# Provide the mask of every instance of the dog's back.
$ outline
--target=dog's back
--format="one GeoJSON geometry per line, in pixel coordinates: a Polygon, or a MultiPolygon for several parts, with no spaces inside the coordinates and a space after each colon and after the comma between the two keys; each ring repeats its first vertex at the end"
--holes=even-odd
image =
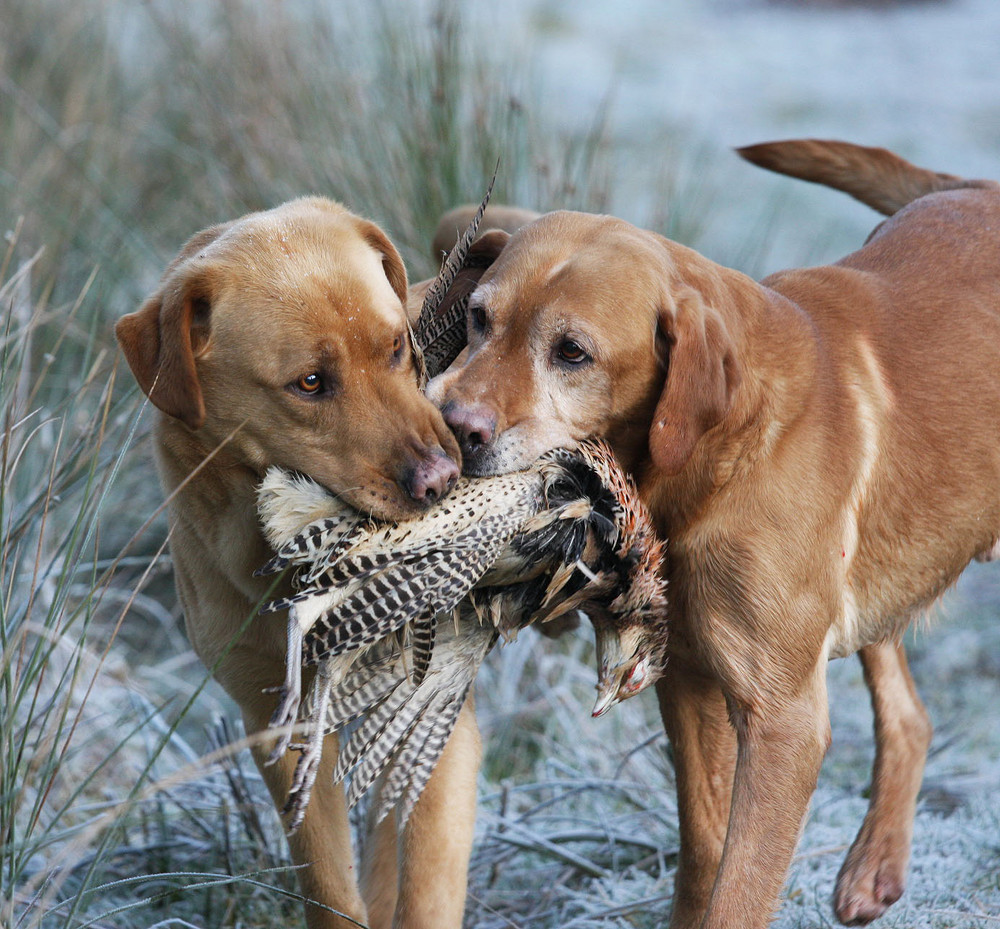
{"type": "Polygon", "coordinates": [[[1000,230],[1000,183],[968,180],[921,169],[886,151],[842,143],[804,140],[756,145],[739,153],[760,166],[840,189],[890,216],[859,250],[830,266],[779,272],[762,282],[804,308],[815,324],[828,353],[839,358],[844,404],[853,409],[865,464],[864,479],[852,495],[861,549],[851,577],[858,606],[887,617],[900,616],[949,584],[971,558],[995,557],[1000,546],[1000,238],[992,230],[1000,230]],[[891,588],[880,581],[887,565],[905,563],[910,584],[891,588]],[[908,495],[876,492],[878,488],[908,487],[908,495]]]}

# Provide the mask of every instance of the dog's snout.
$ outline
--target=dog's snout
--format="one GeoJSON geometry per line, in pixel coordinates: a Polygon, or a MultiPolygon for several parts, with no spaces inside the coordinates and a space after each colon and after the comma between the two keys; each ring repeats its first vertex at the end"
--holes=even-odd
{"type": "Polygon", "coordinates": [[[447,425],[452,429],[459,441],[463,456],[474,456],[477,451],[491,443],[496,433],[497,421],[495,413],[485,406],[480,404],[465,405],[451,402],[442,409],[442,414],[447,425]]]}
{"type": "Polygon", "coordinates": [[[430,506],[443,497],[451,490],[461,473],[458,464],[439,449],[423,457],[404,478],[403,487],[413,500],[426,506],[430,506]]]}

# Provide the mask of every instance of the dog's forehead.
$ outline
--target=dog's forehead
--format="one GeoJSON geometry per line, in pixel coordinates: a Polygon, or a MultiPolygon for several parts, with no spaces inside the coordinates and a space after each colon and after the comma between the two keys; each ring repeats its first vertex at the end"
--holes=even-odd
{"type": "Polygon", "coordinates": [[[219,337],[218,344],[227,346],[236,361],[266,369],[265,379],[283,379],[294,369],[308,369],[318,364],[340,367],[390,357],[394,340],[405,331],[405,313],[384,272],[377,250],[349,245],[349,253],[325,254],[287,234],[288,252],[283,261],[274,255],[273,242],[281,240],[280,232],[271,229],[247,251],[230,256],[229,267],[213,312],[213,327],[219,337]],[[253,359],[239,357],[247,346],[271,346],[270,351],[253,350],[253,359]]]}
{"type": "Polygon", "coordinates": [[[264,300],[275,305],[276,315],[283,320],[296,320],[313,329],[324,324],[336,324],[340,329],[367,332],[388,328],[397,330],[404,320],[404,310],[385,273],[382,254],[358,234],[350,214],[320,213],[306,220],[296,215],[287,218],[265,214],[244,226],[238,235],[218,244],[228,253],[230,285],[247,298],[264,300]]]}
{"type": "Polygon", "coordinates": [[[512,235],[500,259],[523,260],[522,253],[533,255],[550,264],[571,258],[585,258],[589,260],[607,260],[616,255],[627,261],[642,256],[648,258],[655,239],[653,234],[617,217],[568,211],[558,211],[543,216],[522,228],[512,235]]]}
{"type": "Polygon", "coordinates": [[[515,234],[470,299],[470,307],[484,306],[493,316],[499,326],[511,321],[523,326],[533,323],[592,320],[597,324],[621,322],[623,315],[648,316],[658,303],[663,289],[663,257],[653,235],[615,218],[588,214],[562,213],[549,214],[515,234]]]}

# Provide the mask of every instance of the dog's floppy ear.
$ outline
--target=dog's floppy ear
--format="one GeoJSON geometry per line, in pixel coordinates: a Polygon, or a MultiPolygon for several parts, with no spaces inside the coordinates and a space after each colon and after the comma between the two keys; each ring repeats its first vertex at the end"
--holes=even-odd
{"type": "Polygon", "coordinates": [[[478,237],[471,245],[465,266],[484,270],[493,264],[502,251],[510,237],[510,232],[497,228],[491,228],[478,237]]]}
{"type": "Polygon", "coordinates": [[[120,319],[114,330],[123,353],[141,389],[160,410],[196,430],[204,423],[205,408],[194,360],[208,343],[212,297],[210,265],[198,261],[197,254],[231,225],[224,224],[203,231],[189,241],[165,273],[159,289],[147,299],[139,310],[120,319]]]}
{"type": "Polygon", "coordinates": [[[684,287],[669,305],[660,309],[658,326],[670,346],[666,381],[654,414],[649,440],[651,458],[656,467],[671,475],[683,470],[701,436],[720,422],[730,409],[733,393],[739,381],[733,340],[721,315],[693,288],[684,287]]]}
{"type": "Polygon", "coordinates": [[[453,340],[447,333],[456,334],[460,322],[462,334],[461,345],[450,344],[459,352],[465,340],[465,306],[470,295],[476,288],[482,276],[498,258],[510,237],[506,231],[492,229],[472,242],[461,265],[446,291],[429,296],[437,288],[442,286],[442,275],[416,284],[411,288],[407,310],[411,323],[417,327],[425,349],[438,356],[432,360],[432,368],[441,363],[445,368],[456,357],[447,348],[442,352],[431,347],[432,342],[443,337],[447,343],[453,340]]]}
{"type": "Polygon", "coordinates": [[[407,294],[408,288],[406,271],[402,259],[397,250],[386,235],[377,225],[366,220],[359,220],[360,232],[365,239],[381,256],[384,272],[391,286],[405,308],[407,304],[407,294]]]}
{"type": "MultiPolygon", "coordinates": [[[[464,262],[433,314],[436,319],[446,318],[456,304],[468,298],[476,288],[482,276],[498,258],[510,237],[510,233],[497,229],[491,229],[475,240],[470,246],[464,262]]],[[[416,297],[411,308],[414,321],[420,312],[419,301],[423,301],[426,288],[434,282],[428,281],[415,285],[416,297]]]]}

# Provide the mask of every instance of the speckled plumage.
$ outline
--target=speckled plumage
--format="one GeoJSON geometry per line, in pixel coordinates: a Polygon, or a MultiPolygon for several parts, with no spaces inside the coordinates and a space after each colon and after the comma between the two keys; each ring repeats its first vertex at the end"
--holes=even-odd
{"type": "MultiPolygon", "coordinates": [[[[377,524],[349,512],[331,495],[327,512],[317,505],[316,488],[300,477],[270,471],[260,488],[260,509],[268,538],[279,552],[265,570],[295,569],[296,594],[269,604],[264,610],[289,609],[288,673],[275,725],[306,721],[307,737],[290,801],[293,829],[301,819],[315,775],[323,736],[360,716],[366,717],[341,749],[335,774],[341,778],[354,768],[348,799],[352,803],[386,770],[379,802],[380,817],[398,802],[401,818],[409,814],[443,748],[481,663],[499,636],[512,639],[523,626],[581,608],[599,614],[598,641],[636,641],[629,646],[651,653],[665,636],[663,583],[659,571],[662,552],[632,484],[603,443],[586,442],[577,449],[551,451],[527,471],[460,481],[448,496],[420,518],[395,524],[377,524]],[[298,690],[302,664],[318,666],[317,676],[301,709],[298,690]],[[312,521],[293,532],[285,513],[310,514],[312,521]]],[[[611,688],[612,667],[602,670],[601,686],[611,688]]],[[[274,750],[277,756],[290,745],[287,736],[274,750]]]]}

